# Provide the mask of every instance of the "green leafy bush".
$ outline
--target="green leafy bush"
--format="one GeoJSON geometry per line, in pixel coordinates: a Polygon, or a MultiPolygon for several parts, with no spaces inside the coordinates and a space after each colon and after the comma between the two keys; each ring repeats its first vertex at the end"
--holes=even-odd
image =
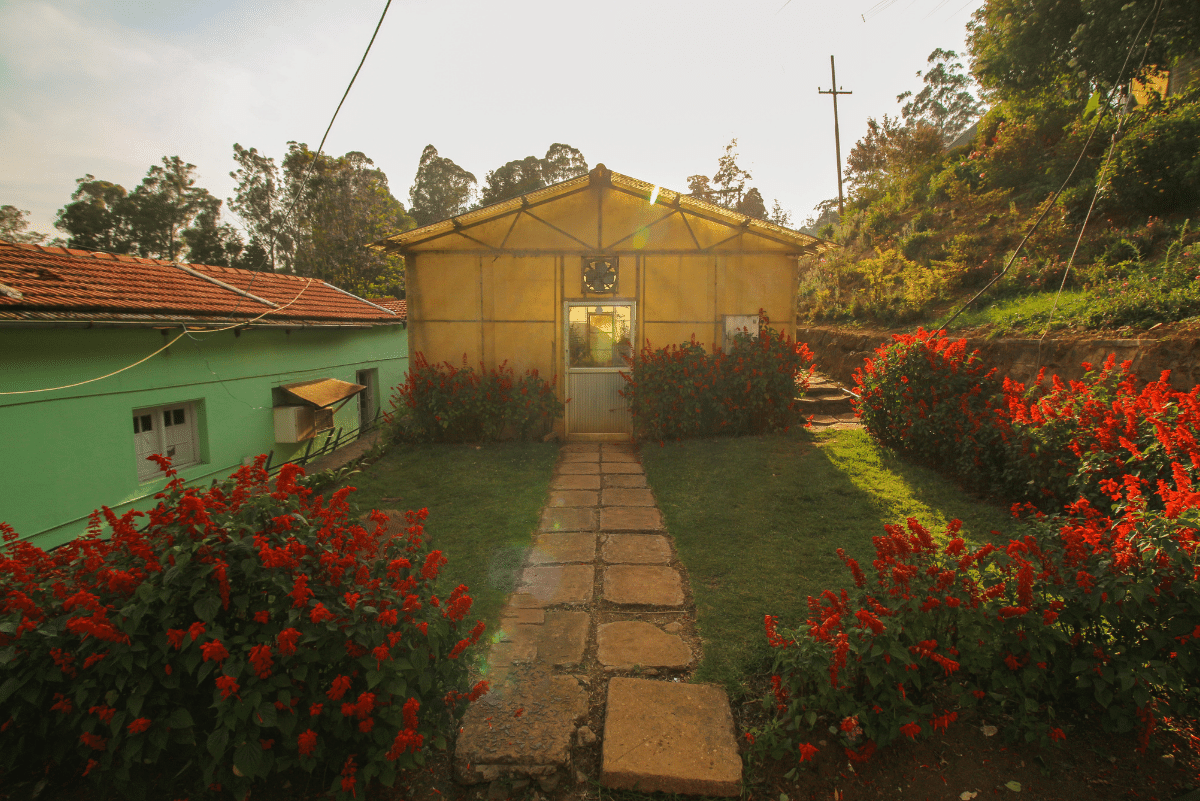
{"type": "Polygon", "coordinates": [[[423,353],[417,352],[414,356],[404,384],[397,386],[391,399],[392,411],[384,417],[398,437],[418,441],[447,441],[452,442],[496,440],[509,435],[525,440],[544,434],[566,407],[555,395],[554,380],[545,381],[534,368],[518,378],[505,362],[493,369],[481,365],[478,373],[467,365],[465,354],[461,367],[449,363],[429,364],[423,353]]]}
{"type": "Polygon", "coordinates": [[[1133,118],[1115,149],[1107,182],[1111,192],[1110,207],[1124,215],[1162,215],[1190,212],[1200,208],[1200,89],[1165,101],[1155,101],[1133,112],[1133,118]]]}
{"type": "MultiPolygon", "coordinates": [[[[173,776],[172,789],[201,796],[227,787],[239,798],[279,773],[298,769],[331,781],[329,790],[347,799],[374,780],[390,785],[399,771],[423,764],[428,747],[442,748],[459,704],[487,690],[483,684],[468,693],[464,651],[478,640],[484,624],[463,630],[471,602],[463,585],[442,600],[432,596],[432,583],[446,558],[424,540],[424,510],[408,513],[406,527],[376,511],[364,526],[349,518],[348,487],[325,499],[298,484],[303,469],[286,464],[272,487],[260,459],[204,492],[172,477],[142,529],[134,525],[142,512],[102,513],[109,531],[101,537],[101,512],[94,513],[89,534],[49,553],[19,540],[12,528],[0,523],[6,544],[0,555],[0,776],[10,786],[52,770],[117,787],[128,796],[142,795],[150,782],[173,776]]],[[[170,477],[169,460],[154,456],[170,477]]]]}
{"type": "Polygon", "coordinates": [[[796,419],[796,393],[805,389],[814,358],[806,345],[770,328],[761,310],[758,336],[740,333],[727,354],[719,350],[710,355],[696,340],[656,350],[647,343],[633,361],[621,394],[627,399],[633,420],[635,438],[660,441],[691,437],[752,434],[788,428],[796,419]]]}

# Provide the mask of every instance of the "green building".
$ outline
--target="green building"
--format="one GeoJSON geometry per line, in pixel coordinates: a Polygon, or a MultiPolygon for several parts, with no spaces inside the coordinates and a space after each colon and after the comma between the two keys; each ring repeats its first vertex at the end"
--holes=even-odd
{"type": "Polygon", "coordinates": [[[131,508],[148,509],[166,481],[158,466],[144,457],[152,453],[170,454],[181,478],[198,485],[222,478],[260,454],[272,453],[272,465],[296,459],[317,449],[340,431],[343,440],[377,421],[393,387],[405,380],[408,349],[404,314],[314,279],[0,241],[0,422],[6,458],[0,464],[0,517],[22,537],[47,550],[82,534],[93,510],[106,505],[119,514],[131,508]]]}

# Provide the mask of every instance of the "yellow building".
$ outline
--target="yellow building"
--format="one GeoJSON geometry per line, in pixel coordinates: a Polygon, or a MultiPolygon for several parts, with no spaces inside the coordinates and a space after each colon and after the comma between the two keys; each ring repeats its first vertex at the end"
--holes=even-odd
{"type": "Polygon", "coordinates": [[[628,436],[630,423],[619,374],[639,347],[677,344],[695,337],[707,346],[722,346],[728,331],[753,323],[761,307],[775,328],[794,334],[797,258],[833,246],[827,242],[610,171],[600,164],[586,175],[391,237],[374,246],[405,256],[410,355],[421,351],[429,361],[495,367],[506,361],[518,374],[535,367],[545,378],[555,377],[560,398],[568,403],[565,418],[556,422],[556,433],[571,439],[601,439],[628,436]]]}

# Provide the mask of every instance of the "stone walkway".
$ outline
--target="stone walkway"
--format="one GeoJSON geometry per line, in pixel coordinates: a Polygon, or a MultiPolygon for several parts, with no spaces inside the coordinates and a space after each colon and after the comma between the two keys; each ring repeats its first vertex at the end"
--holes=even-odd
{"type": "Polygon", "coordinates": [[[562,448],[546,506],[517,590],[503,610],[500,636],[493,641],[484,669],[493,689],[467,710],[457,742],[454,761],[456,777],[464,783],[491,782],[488,798],[505,798],[509,791],[535,780],[544,793],[596,778],[606,787],[723,796],[740,795],[742,767],[728,701],[722,689],[686,683],[687,673],[700,653],[689,589],[634,448],[626,443],[569,443],[562,448]]]}

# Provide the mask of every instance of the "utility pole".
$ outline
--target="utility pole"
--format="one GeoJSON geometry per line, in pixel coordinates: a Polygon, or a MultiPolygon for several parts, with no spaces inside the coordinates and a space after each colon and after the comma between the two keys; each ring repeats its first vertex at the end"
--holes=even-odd
{"type": "Polygon", "coordinates": [[[839,195],[838,199],[839,205],[839,218],[844,214],[844,206],[841,171],[840,166],[840,135],[838,123],[837,98],[838,94],[852,94],[852,91],[843,91],[838,89],[836,79],[834,56],[831,54],[831,75],[832,85],[830,90],[826,91],[818,89],[818,94],[831,94],[833,101],[833,106],[835,126],[835,152],[839,195]]]}

